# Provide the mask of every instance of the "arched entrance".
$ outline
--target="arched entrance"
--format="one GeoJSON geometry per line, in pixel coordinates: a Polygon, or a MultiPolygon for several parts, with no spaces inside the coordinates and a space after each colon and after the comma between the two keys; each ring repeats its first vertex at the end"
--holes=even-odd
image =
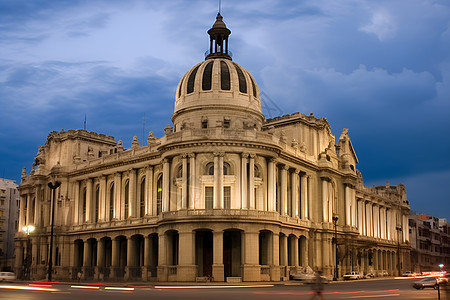
{"type": "Polygon", "coordinates": [[[237,230],[225,230],[223,236],[223,252],[224,274],[225,278],[228,277],[241,277],[241,232],[237,230]]]}
{"type": "Polygon", "coordinates": [[[212,277],[213,252],[213,236],[212,231],[208,230],[200,230],[195,233],[196,257],[196,264],[198,267],[198,276],[203,277],[212,277]]]}

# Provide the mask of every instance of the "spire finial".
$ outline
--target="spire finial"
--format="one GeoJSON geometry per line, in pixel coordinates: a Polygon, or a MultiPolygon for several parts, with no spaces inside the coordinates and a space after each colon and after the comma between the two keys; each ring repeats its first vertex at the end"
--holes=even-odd
{"type": "Polygon", "coordinates": [[[219,0],[219,8],[218,12],[220,15],[221,11],[221,0],[219,0]]]}

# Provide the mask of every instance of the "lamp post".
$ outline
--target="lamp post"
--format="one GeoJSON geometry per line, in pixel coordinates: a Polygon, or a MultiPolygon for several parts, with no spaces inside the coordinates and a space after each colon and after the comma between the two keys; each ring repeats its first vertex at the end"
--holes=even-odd
{"type": "Polygon", "coordinates": [[[338,275],[338,253],[337,230],[337,226],[338,216],[333,216],[332,219],[334,226],[334,235],[333,242],[335,246],[335,268],[333,280],[336,281],[337,281],[338,275]]]}
{"type": "Polygon", "coordinates": [[[396,227],[397,233],[398,247],[398,251],[397,255],[398,261],[397,260],[398,266],[398,276],[402,275],[401,274],[401,270],[400,253],[400,233],[402,232],[402,228],[399,226],[396,227]]]}
{"type": "Polygon", "coordinates": [[[56,190],[61,184],[61,182],[57,181],[55,181],[54,185],[52,182],[48,183],[49,188],[52,190],[51,215],[51,225],[50,246],[49,256],[48,275],[48,281],[52,281],[52,258],[53,242],[53,238],[54,218],[55,198],[56,194],[56,190]]]}
{"type": "Polygon", "coordinates": [[[32,260],[31,253],[31,246],[30,233],[34,231],[35,229],[35,227],[31,225],[27,225],[22,228],[22,231],[26,233],[27,237],[26,254],[25,260],[24,263],[24,273],[25,279],[30,279],[30,274],[31,258],[32,260]]]}

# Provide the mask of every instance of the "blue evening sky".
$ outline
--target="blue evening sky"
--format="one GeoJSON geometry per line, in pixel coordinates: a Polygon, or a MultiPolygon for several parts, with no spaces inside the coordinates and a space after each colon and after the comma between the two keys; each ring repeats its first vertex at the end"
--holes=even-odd
{"type": "MultiPolygon", "coordinates": [[[[246,68],[256,79],[263,97],[263,110],[268,117],[299,112],[327,118],[337,140],[343,128],[347,128],[360,161],[359,166],[367,186],[405,183],[412,210],[445,218],[450,216],[450,0],[381,0],[375,1],[353,0],[256,0],[238,1],[226,0],[221,2],[224,21],[231,30],[230,45],[234,60],[246,68]]],[[[39,145],[43,145],[52,130],[83,128],[85,115],[87,119],[87,130],[114,136],[129,149],[133,136],[138,136],[141,145],[151,129],[158,136],[162,136],[164,127],[171,122],[176,87],[181,76],[196,63],[202,61],[209,44],[207,31],[214,22],[218,7],[217,0],[0,0],[0,176],[19,182],[22,168],[26,166],[29,173],[39,145]]]]}

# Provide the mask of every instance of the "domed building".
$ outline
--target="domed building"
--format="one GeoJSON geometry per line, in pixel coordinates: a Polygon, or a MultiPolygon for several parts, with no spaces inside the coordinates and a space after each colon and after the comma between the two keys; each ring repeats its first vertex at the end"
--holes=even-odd
{"type": "Polygon", "coordinates": [[[30,174],[24,169],[20,186],[20,229],[31,224],[36,228],[33,232],[20,231],[16,236],[16,273],[22,278],[45,279],[49,274],[56,280],[77,279],[80,273],[84,280],[196,281],[280,281],[299,271],[322,270],[326,275],[339,278],[348,271],[356,271],[377,276],[393,275],[408,269],[409,259],[408,222],[409,206],[404,185],[373,187],[366,187],[357,167],[358,160],[346,128],[336,142],[326,119],[300,113],[265,119],[261,109],[261,97],[256,81],[246,69],[233,61],[227,46],[230,32],[219,13],[209,32],[210,44],[205,60],[194,66],[181,78],[176,91],[172,125],[166,126],[164,136],[157,138],[150,132],[146,145],[141,145],[135,136],[129,150],[112,137],[84,130],[54,131],[50,133],[44,146],[40,146],[30,174]]]}

